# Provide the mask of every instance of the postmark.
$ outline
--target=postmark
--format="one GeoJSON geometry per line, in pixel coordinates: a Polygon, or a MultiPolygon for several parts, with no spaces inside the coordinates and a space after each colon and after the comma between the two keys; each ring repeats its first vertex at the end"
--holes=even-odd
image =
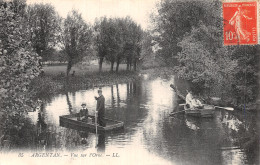
{"type": "Polygon", "coordinates": [[[223,35],[224,45],[253,45],[258,44],[258,24],[257,26],[258,21],[257,17],[258,3],[255,1],[224,1],[223,4],[223,35]]]}

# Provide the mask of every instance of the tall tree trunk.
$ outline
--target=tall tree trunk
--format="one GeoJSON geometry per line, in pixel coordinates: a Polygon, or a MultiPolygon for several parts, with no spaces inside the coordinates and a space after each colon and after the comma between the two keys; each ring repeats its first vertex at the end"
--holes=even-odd
{"type": "Polygon", "coordinates": [[[118,84],[116,84],[117,96],[117,106],[119,107],[121,101],[119,91],[118,84]]]}
{"type": "Polygon", "coordinates": [[[72,59],[70,57],[68,62],[67,69],[67,76],[68,76],[70,71],[72,67],[72,59]]]}
{"type": "Polygon", "coordinates": [[[111,105],[113,109],[115,106],[115,101],[113,89],[113,85],[111,85],[111,105]]]}
{"type": "Polygon", "coordinates": [[[73,64],[72,62],[73,58],[74,60],[77,54],[76,53],[76,39],[74,38],[76,38],[75,34],[76,36],[75,32],[75,28],[71,28],[73,29],[70,29],[71,44],[72,45],[67,47],[68,58],[69,56],[68,60],[69,58],[67,69],[67,77],[71,69],[73,64]]]}
{"type": "Polygon", "coordinates": [[[129,64],[129,70],[133,69],[132,68],[132,61],[130,59],[129,64]]]}
{"type": "Polygon", "coordinates": [[[127,68],[125,69],[129,70],[129,65],[127,60],[127,68]]]}
{"type": "Polygon", "coordinates": [[[130,70],[130,61],[128,57],[127,62],[127,70],[130,70]]]}
{"type": "Polygon", "coordinates": [[[137,67],[137,60],[135,58],[134,63],[134,71],[136,71],[137,67]]]}
{"type": "Polygon", "coordinates": [[[99,60],[99,72],[103,71],[102,70],[103,57],[102,56],[99,60]]]}
{"type": "Polygon", "coordinates": [[[127,83],[127,99],[126,100],[130,99],[129,98],[130,93],[129,88],[130,85],[131,84],[127,83]]]}
{"type": "Polygon", "coordinates": [[[120,59],[117,59],[116,71],[117,73],[119,69],[120,59]]]}
{"type": "Polygon", "coordinates": [[[114,60],[113,62],[112,60],[111,65],[110,71],[112,72],[113,70],[114,64],[114,60]]]}

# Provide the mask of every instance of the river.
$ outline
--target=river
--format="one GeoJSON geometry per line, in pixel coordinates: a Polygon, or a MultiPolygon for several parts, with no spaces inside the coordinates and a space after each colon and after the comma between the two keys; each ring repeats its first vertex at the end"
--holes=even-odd
{"type": "Polygon", "coordinates": [[[35,150],[42,150],[74,152],[99,152],[107,154],[117,153],[123,164],[129,161],[139,162],[141,164],[179,164],[184,165],[188,164],[201,165],[240,164],[258,164],[258,146],[252,149],[250,142],[254,141],[257,136],[257,124],[256,115],[250,113],[240,112],[230,112],[223,110],[216,110],[213,118],[203,119],[180,115],[170,117],[169,113],[173,111],[178,104],[176,94],[169,88],[170,83],[176,83],[174,79],[166,80],[159,78],[150,80],[146,75],[142,80],[134,82],[122,84],[118,84],[102,87],[104,98],[105,96],[106,117],[117,120],[124,121],[125,125],[124,130],[120,131],[97,135],[90,132],[83,132],[76,129],[61,127],[59,121],[59,116],[75,113],[79,111],[83,102],[85,102],[90,114],[94,114],[96,103],[94,96],[97,96],[97,88],[69,92],[52,97],[50,102],[43,105],[43,107],[35,112],[30,112],[29,114],[32,121],[38,128],[39,142],[35,146],[35,150]],[[245,147],[249,146],[249,149],[245,149],[245,147]]]}

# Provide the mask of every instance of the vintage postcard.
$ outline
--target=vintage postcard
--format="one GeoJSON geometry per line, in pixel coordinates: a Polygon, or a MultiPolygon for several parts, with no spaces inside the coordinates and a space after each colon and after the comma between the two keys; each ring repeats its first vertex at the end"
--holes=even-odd
{"type": "Polygon", "coordinates": [[[108,165],[245,165],[260,164],[259,147],[259,76],[260,52],[259,21],[260,1],[256,0],[0,0],[0,165],[108,165]]]}

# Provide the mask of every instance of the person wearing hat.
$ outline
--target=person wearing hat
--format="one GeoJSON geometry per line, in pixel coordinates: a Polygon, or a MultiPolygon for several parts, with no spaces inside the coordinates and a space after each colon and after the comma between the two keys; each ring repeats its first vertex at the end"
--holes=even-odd
{"type": "Polygon", "coordinates": [[[187,93],[186,97],[185,101],[186,99],[186,105],[188,105],[188,108],[192,109],[196,109],[204,107],[203,106],[201,102],[193,96],[193,91],[191,90],[189,91],[187,90],[188,95],[187,93]]]}
{"type": "Polygon", "coordinates": [[[82,108],[78,114],[78,120],[87,121],[88,117],[88,109],[86,107],[86,103],[82,103],[81,107],[82,105],[82,108]]]}
{"type": "Polygon", "coordinates": [[[95,98],[97,101],[96,113],[98,113],[97,122],[99,125],[105,127],[106,125],[104,117],[105,115],[105,99],[103,95],[102,94],[102,90],[100,89],[99,88],[98,93],[99,97],[95,97],[95,98]]]}

